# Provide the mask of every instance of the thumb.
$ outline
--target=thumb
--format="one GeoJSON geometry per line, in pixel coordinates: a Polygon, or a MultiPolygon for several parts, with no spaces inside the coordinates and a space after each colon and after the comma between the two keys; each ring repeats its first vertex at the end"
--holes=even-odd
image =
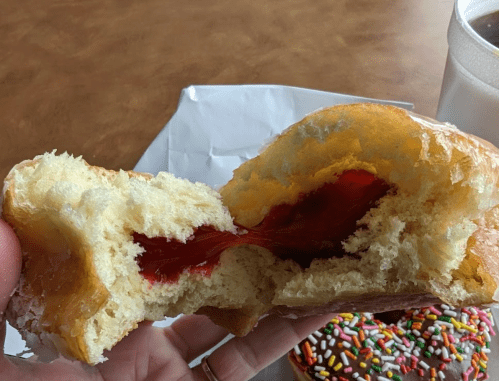
{"type": "Polygon", "coordinates": [[[14,232],[8,224],[2,220],[0,220],[0,353],[3,348],[5,330],[4,326],[5,312],[12,293],[19,281],[21,266],[21,252],[19,242],[14,232]]]}

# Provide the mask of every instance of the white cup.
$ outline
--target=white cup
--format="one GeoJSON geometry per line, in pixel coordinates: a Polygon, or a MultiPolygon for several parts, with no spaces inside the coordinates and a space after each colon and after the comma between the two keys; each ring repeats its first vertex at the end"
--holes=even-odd
{"type": "Polygon", "coordinates": [[[443,82],[436,118],[437,120],[454,124],[461,130],[482,137],[499,147],[499,49],[478,35],[468,23],[480,16],[499,10],[499,0],[455,0],[454,9],[447,34],[449,47],[443,82]]]}

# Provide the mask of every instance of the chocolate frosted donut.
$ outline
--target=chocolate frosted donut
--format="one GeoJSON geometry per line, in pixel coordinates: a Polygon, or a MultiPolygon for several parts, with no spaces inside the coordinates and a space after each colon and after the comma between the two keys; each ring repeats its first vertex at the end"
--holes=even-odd
{"type": "Polygon", "coordinates": [[[424,308],[399,311],[390,314],[350,313],[341,313],[320,330],[314,332],[287,354],[297,380],[344,381],[405,381],[420,380],[439,381],[444,380],[461,381],[484,380],[489,379],[488,367],[491,339],[495,334],[493,317],[489,309],[474,307],[455,309],[444,304],[424,308]]]}

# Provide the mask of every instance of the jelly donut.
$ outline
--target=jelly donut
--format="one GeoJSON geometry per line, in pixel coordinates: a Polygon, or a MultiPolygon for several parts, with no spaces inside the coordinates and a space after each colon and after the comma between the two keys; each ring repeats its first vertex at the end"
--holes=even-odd
{"type": "Polygon", "coordinates": [[[6,177],[3,190],[2,216],[16,231],[23,250],[22,278],[6,313],[11,324],[18,329],[39,358],[48,359],[59,353],[93,364],[104,360],[104,351],[110,349],[142,320],[158,320],[180,314],[204,314],[236,335],[246,335],[262,316],[270,313],[288,317],[347,311],[382,311],[444,303],[455,306],[495,304],[499,278],[499,195],[498,191],[499,157],[496,147],[446,124],[438,123],[397,108],[370,104],[357,104],[321,109],[285,130],[256,157],[235,170],[233,178],[218,193],[207,186],[160,173],[156,176],[130,171],[112,171],[86,164],[82,158],[48,153],[16,165],[6,177]]]}
{"type": "Polygon", "coordinates": [[[394,317],[387,313],[376,314],[366,313],[341,313],[321,329],[310,334],[307,338],[287,354],[297,381],[411,381],[416,380],[441,381],[446,380],[459,381],[485,380],[490,378],[488,363],[492,350],[491,343],[492,337],[496,335],[493,317],[489,309],[474,307],[455,309],[443,304],[424,308],[393,312],[394,317]]]}

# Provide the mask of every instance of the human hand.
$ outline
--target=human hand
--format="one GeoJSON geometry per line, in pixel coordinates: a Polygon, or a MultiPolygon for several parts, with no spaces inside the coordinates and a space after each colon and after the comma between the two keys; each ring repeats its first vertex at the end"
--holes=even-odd
{"type": "Polygon", "coordinates": [[[41,363],[36,360],[36,356],[26,359],[3,355],[3,347],[5,339],[5,320],[4,315],[10,296],[18,283],[21,266],[21,257],[19,244],[14,233],[6,223],[0,220],[0,342],[2,349],[0,360],[0,380],[18,381],[23,380],[52,381],[146,381],[214,381],[243,381],[249,379],[262,369],[282,356],[311,332],[325,324],[333,315],[294,320],[270,316],[262,320],[254,330],[245,337],[231,339],[213,352],[207,360],[215,379],[210,379],[200,365],[190,368],[189,363],[217,344],[227,336],[228,332],[210,321],[207,317],[195,315],[185,316],[175,321],[170,327],[164,328],[153,327],[151,322],[144,322],[106,354],[109,360],[94,367],[78,362],[60,358],[51,363],[41,363]]]}

